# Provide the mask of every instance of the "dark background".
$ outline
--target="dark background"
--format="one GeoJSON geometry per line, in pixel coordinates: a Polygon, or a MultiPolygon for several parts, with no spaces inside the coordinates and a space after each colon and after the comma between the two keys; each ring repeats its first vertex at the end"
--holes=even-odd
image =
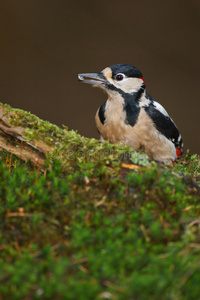
{"type": "Polygon", "coordinates": [[[199,92],[200,68],[200,0],[185,1],[181,0],[171,1],[167,0],[163,1],[158,0],[144,1],[132,0],[128,1],[104,0],[97,1],[87,0],[66,1],[62,0],[53,1],[49,0],[0,0],[0,101],[32,112],[42,118],[58,125],[63,124],[85,136],[98,138],[94,120],[94,116],[98,107],[107,98],[101,91],[82,84],[77,79],[77,73],[100,71],[107,66],[118,63],[126,63],[134,65],[141,70],[145,78],[147,86],[147,92],[163,105],[179,127],[184,140],[185,150],[189,148],[192,153],[200,153],[199,122],[200,101],[199,92]]]}

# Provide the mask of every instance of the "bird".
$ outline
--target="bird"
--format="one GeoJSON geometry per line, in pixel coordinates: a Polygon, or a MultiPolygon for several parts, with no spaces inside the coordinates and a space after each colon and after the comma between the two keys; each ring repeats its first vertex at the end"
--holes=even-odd
{"type": "Polygon", "coordinates": [[[153,160],[165,163],[174,163],[175,160],[183,154],[183,143],[181,135],[176,125],[162,105],[146,92],[146,84],[143,76],[140,70],[133,66],[128,64],[116,64],[105,68],[101,72],[95,73],[86,73],[78,74],[79,81],[83,82],[102,89],[107,93],[108,98],[97,110],[95,118],[96,126],[102,140],[109,140],[112,144],[120,143],[124,145],[128,145],[135,149],[141,149],[153,160]]]}

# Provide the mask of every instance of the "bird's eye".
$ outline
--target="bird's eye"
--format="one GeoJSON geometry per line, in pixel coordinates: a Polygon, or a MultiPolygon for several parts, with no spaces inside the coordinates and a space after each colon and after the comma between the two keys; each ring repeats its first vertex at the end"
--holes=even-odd
{"type": "Polygon", "coordinates": [[[119,74],[116,75],[115,78],[117,81],[120,81],[124,79],[124,74],[119,73],[119,74]]]}

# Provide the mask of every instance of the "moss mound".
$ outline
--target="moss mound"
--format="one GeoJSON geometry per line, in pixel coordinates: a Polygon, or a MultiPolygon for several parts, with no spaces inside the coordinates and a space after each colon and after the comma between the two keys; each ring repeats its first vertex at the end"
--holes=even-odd
{"type": "Polygon", "coordinates": [[[21,110],[16,110],[15,116],[8,121],[17,126],[26,127],[26,137],[29,141],[43,139],[47,144],[54,145],[53,151],[48,153],[44,169],[37,168],[31,163],[25,163],[16,156],[1,152],[0,171],[1,180],[0,191],[0,238],[0,299],[198,299],[200,290],[199,286],[200,276],[200,228],[200,190],[199,186],[200,170],[198,156],[188,154],[172,167],[150,162],[145,154],[136,152],[129,148],[82,137],[75,132],[60,128],[21,110]]]}

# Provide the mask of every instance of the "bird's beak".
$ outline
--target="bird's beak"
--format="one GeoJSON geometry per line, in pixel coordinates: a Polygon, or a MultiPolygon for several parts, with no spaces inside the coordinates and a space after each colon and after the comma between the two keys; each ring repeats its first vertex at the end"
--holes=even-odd
{"type": "Polygon", "coordinates": [[[91,84],[97,86],[102,85],[104,86],[106,82],[106,78],[104,77],[103,73],[84,73],[82,74],[78,74],[78,77],[81,82],[91,84]]]}

